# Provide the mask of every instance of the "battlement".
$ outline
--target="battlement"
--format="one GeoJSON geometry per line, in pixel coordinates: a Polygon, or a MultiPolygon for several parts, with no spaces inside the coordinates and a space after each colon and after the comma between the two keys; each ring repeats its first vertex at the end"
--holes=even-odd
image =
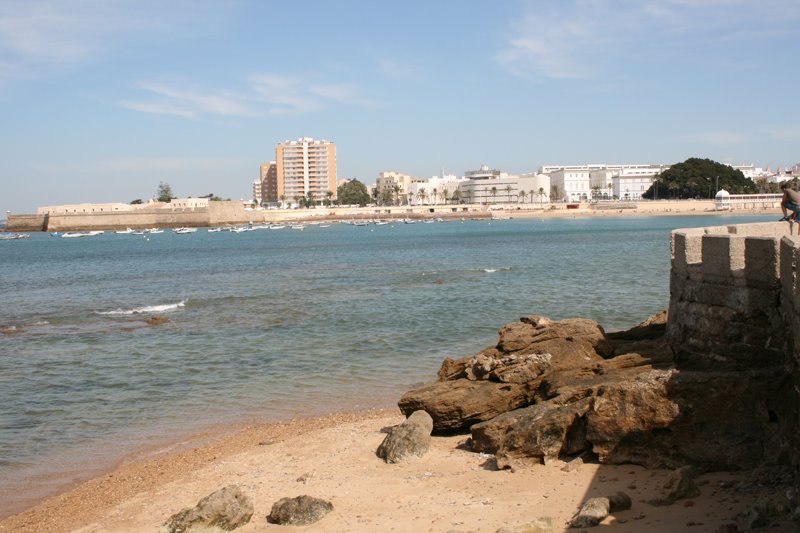
{"type": "Polygon", "coordinates": [[[750,368],[754,364],[782,364],[788,329],[786,314],[791,311],[785,304],[792,301],[795,289],[800,237],[791,235],[793,229],[789,223],[771,222],[674,230],[671,241],[672,263],[670,282],[670,314],[668,333],[678,364],[684,367],[717,368],[725,367],[750,368]]]}

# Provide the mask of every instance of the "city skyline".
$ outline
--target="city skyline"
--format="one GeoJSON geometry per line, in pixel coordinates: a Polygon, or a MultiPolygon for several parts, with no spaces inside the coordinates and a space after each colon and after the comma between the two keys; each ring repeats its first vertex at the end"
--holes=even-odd
{"type": "Polygon", "coordinates": [[[265,2],[58,2],[54,1],[8,2],[0,6],[0,106],[2,211],[35,212],[36,206],[84,202],[124,202],[153,195],[160,181],[168,182],[177,196],[213,194],[237,199],[250,197],[260,163],[274,158],[275,143],[305,136],[335,141],[339,176],[372,184],[382,170],[421,176],[464,172],[486,164],[515,174],[530,173],[543,165],[605,162],[671,164],[696,156],[734,165],[789,166],[799,162],[800,112],[793,96],[800,75],[793,68],[800,46],[793,32],[800,22],[800,5],[787,0],[667,0],[644,2],[599,0],[494,2],[469,1],[395,4],[309,2],[302,13],[290,5],[265,2]]]}

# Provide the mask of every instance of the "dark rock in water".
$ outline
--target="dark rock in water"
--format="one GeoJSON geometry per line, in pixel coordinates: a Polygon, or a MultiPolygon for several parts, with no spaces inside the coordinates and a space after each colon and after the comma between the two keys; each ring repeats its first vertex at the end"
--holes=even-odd
{"type": "Polygon", "coordinates": [[[146,321],[147,324],[152,326],[155,325],[160,325],[169,322],[169,320],[167,317],[159,316],[155,316],[148,318],[146,321]]]}
{"type": "Polygon", "coordinates": [[[433,426],[433,421],[430,415],[424,411],[415,411],[409,418],[399,425],[392,427],[387,435],[379,446],[376,453],[388,463],[396,463],[411,457],[420,457],[429,451],[433,426]]]}
{"type": "Polygon", "coordinates": [[[601,497],[599,498],[591,498],[585,502],[577,514],[572,519],[570,523],[570,528],[582,528],[593,527],[597,525],[610,514],[610,503],[608,498],[601,497]]]}
{"type": "Polygon", "coordinates": [[[302,495],[294,498],[283,498],[274,504],[267,519],[269,523],[284,525],[306,525],[311,524],[320,520],[326,515],[333,510],[333,505],[328,501],[306,495],[302,495]]]}
{"type": "Polygon", "coordinates": [[[424,410],[432,417],[435,432],[450,432],[465,431],[473,424],[491,419],[500,414],[529,404],[532,394],[530,388],[524,384],[510,384],[485,381],[463,380],[438,382],[407,393],[401,398],[398,404],[404,415],[408,416],[415,411],[424,410]]]}
{"type": "Polygon", "coordinates": [[[219,490],[200,500],[194,508],[187,508],[169,518],[160,528],[159,533],[181,533],[195,531],[221,531],[230,531],[248,523],[254,513],[252,501],[235,484],[219,490]]]}

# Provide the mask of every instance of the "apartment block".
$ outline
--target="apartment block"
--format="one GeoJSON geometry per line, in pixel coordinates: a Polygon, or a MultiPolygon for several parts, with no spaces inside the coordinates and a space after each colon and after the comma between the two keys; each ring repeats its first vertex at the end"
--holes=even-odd
{"type": "Polygon", "coordinates": [[[328,198],[328,192],[333,193],[332,199],[336,199],[337,168],[335,143],[325,140],[318,140],[308,137],[304,137],[298,140],[279,142],[276,147],[276,196],[280,201],[296,202],[302,197],[309,198],[315,202],[320,202],[328,198]]]}
{"type": "Polygon", "coordinates": [[[258,179],[253,182],[253,197],[257,205],[274,204],[279,200],[277,180],[277,166],[276,161],[272,161],[260,164],[260,174],[258,179]]]}

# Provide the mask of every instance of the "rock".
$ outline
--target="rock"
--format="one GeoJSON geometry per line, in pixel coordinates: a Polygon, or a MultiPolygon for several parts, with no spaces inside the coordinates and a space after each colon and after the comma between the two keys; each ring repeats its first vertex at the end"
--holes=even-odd
{"type": "Polygon", "coordinates": [[[429,449],[431,441],[431,435],[433,428],[433,420],[427,412],[420,410],[411,414],[407,420],[400,424],[391,428],[383,441],[379,446],[376,453],[388,463],[396,463],[411,457],[419,457],[425,454],[429,449]]]}
{"type": "Polygon", "coordinates": [[[610,513],[614,513],[631,509],[632,505],[632,501],[629,495],[621,491],[619,491],[614,494],[608,497],[610,505],[610,513]]]}
{"type": "Polygon", "coordinates": [[[498,357],[481,354],[469,360],[463,369],[463,373],[466,378],[472,380],[488,380],[503,383],[523,383],[531,381],[540,376],[550,368],[551,354],[514,354],[498,357]]]}
{"type": "Polygon", "coordinates": [[[668,310],[665,309],[627,330],[616,332],[608,332],[605,337],[609,340],[638,340],[655,339],[663,336],[666,332],[666,327],[668,319],[668,310]]]}
{"type": "Polygon", "coordinates": [[[155,316],[148,318],[146,321],[147,324],[152,326],[157,325],[161,325],[166,323],[170,321],[167,317],[159,316],[155,316]]]}
{"type": "Polygon", "coordinates": [[[559,405],[552,402],[541,403],[502,414],[489,421],[474,425],[471,429],[473,452],[495,453],[500,468],[510,466],[511,459],[523,457],[532,457],[544,462],[557,458],[562,452],[572,455],[590,447],[585,440],[585,432],[582,417],[589,409],[591,400],[586,399],[570,405],[559,405]]]}
{"type": "Polygon", "coordinates": [[[219,490],[200,500],[194,508],[187,508],[172,516],[159,529],[159,533],[179,533],[195,531],[230,531],[248,523],[254,512],[252,501],[236,485],[230,485],[219,490]]]}
{"type": "Polygon", "coordinates": [[[494,533],[555,533],[561,528],[557,528],[554,518],[549,517],[544,517],[540,518],[537,518],[528,523],[516,526],[507,526],[499,529],[494,533]]]}
{"type": "Polygon", "coordinates": [[[501,383],[460,379],[455,381],[439,382],[406,393],[397,404],[406,417],[415,411],[424,410],[432,417],[434,432],[451,432],[464,431],[474,424],[491,419],[500,414],[529,404],[532,396],[531,388],[527,384],[501,383]]]}
{"type": "Polygon", "coordinates": [[[274,504],[267,519],[269,523],[284,525],[307,525],[318,521],[333,510],[333,505],[328,501],[306,495],[302,495],[294,498],[283,498],[274,504]]]}
{"type": "Polygon", "coordinates": [[[605,384],[598,391],[591,409],[586,415],[587,437],[600,461],[617,464],[627,462],[652,466],[659,466],[670,458],[664,456],[663,447],[653,447],[662,430],[668,432],[669,426],[676,420],[680,413],[678,405],[670,399],[667,390],[667,384],[675,371],[652,370],[631,380],[605,384]]]}
{"type": "Polygon", "coordinates": [[[597,525],[609,515],[610,509],[610,503],[608,498],[601,497],[597,498],[591,498],[584,503],[580,510],[572,519],[570,523],[570,528],[582,528],[593,527],[597,525]]]}
{"type": "Polygon", "coordinates": [[[684,466],[673,471],[670,475],[662,488],[663,495],[660,499],[649,502],[654,505],[668,505],[682,499],[693,498],[700,495],[700,491],[694,482],[694,478],[698,475],[696,471],[692,466],[684,466]]]}

